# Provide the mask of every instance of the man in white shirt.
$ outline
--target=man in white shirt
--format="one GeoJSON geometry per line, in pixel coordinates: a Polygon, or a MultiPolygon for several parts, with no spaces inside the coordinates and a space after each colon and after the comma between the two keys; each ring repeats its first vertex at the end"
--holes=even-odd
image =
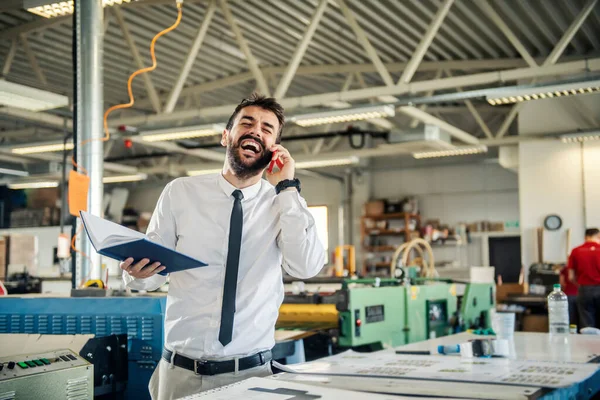
{"type": "MultiPolygon", "coordinates": [[[[162,358],[152,377],[149,387],[153,400],[177,398],[256,376],[270,376],[271,349],[274,345],[274,328],[284,295],[281,266],[292,276],[303,279],[316,275],[324,265],[325,252],[317,237],[314,221],[300,193],[299,181],[294,179],[295,163],[288,151],[279,144],[284,122],[283,108],[273,99],[254,94],[241,102],[231,116],[220,143],[228,149],[222,173],[176,179],[168,184],[161,194],[147,231],[150,239],[202,261],[208,266],[170,274],[165,320],[165,347],[162,358]],[[268,181],[261,178],[268,165],[278,160],[280,167],[265,173],[268,181]]],[[[166,268],[158,263],[150,264],[146,258],[134,264],[131,258],[121,264],[126,285],[136,290],[153,290],[165,283],[167,278],[156,273],[166,268]]]]}

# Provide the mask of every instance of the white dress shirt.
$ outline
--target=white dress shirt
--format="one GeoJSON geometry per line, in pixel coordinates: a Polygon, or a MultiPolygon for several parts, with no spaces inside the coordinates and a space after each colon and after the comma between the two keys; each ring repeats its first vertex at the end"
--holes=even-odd
{"type": "MultiPolygon", "coordinates": [[[[204,262],[207,266],[170,274],[164,326],[165,346],[193,359],[224,359],[249,355],[274,347],[274,329],[284,294],[281,266],[292,276],[303,279],[316,275],[324,265],[325,259],[324,249],[318,238],[314,221],[303,199],[296,190],[286,190],[277,195],[273,186],[264,179],[252,186],[242,189],[243,226],[232,342],[224,346],[218,341],[228,245],[230,220],[234,199],[232,194],[235,189],[220,173],[192,177],[178,178],[167,185],[161,195],[148,227],[147,236],[154,241],[204,262]]],[[[154,290],[166,282],[167,277],[159,275],[137,280],[124,271],[125,286],[139,290],[154,290]]]]}

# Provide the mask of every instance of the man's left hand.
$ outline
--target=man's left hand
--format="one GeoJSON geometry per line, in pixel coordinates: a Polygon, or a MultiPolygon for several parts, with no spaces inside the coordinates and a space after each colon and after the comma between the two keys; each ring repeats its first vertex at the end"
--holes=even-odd
{"type": "Polygon", "coordinates": [[[291,180],[294,179],[295,173],[295,161],[291,156],[288,150],[282,146],[276,144],[271,147],[270,150],[273,154],[272,161],[276,161],[278,159],[283,163],[283,167],[279,168],[275,167],[271,173],[267,170],[266,175],[268,180],[272,185],[276,186],[280,182],[287,179],[291,180]]]}

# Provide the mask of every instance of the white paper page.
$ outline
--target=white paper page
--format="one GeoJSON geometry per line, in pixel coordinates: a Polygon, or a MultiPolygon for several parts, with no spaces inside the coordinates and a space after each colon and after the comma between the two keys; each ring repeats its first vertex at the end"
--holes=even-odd
{"type": "Polygon", "coordinates": [[[147,238],[145,234],[130,229],[113,222],[101,218],[93,215],[87,212],[82,212],[81,214],[87,230],[90,235],[92,241],[97,250],[101,250],[114,245],[126,243],[143,238],[147,238]]]}
{"type": "Polygon", "coordinates": [[[450,380],[468,382],[486,382],[499,384],[535,386],[551,388],[567,387],[587,379],[599,370],[598,364],[585,364],[515,360],[503,358],[484,358],[466,359],[459,357],[404,355],[399,355],[392,352],[381,351],[372,353],[360,353],[352,351],[342,353],[313,362],[286,366],[286,372],[291,370],[298,373],[394,377],[439,380],[450,380]]]}

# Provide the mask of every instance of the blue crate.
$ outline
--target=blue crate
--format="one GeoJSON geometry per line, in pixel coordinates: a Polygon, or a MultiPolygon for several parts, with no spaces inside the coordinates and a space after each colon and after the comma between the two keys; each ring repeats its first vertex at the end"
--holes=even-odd
{"type": "Polygon", "coordinates": [[[163,328],[166,303],[166,297],[138,297],[132,298],[124,297],[102,298],[10,298],[0,298],[0,333],[68,334],[94,334],[98,337],[124,333],[128,334],[129,378],[128,386],[125,396],[132,399],[150,399],[147,387],[151,375],[161,356],[163,344],[163,328]]]}

